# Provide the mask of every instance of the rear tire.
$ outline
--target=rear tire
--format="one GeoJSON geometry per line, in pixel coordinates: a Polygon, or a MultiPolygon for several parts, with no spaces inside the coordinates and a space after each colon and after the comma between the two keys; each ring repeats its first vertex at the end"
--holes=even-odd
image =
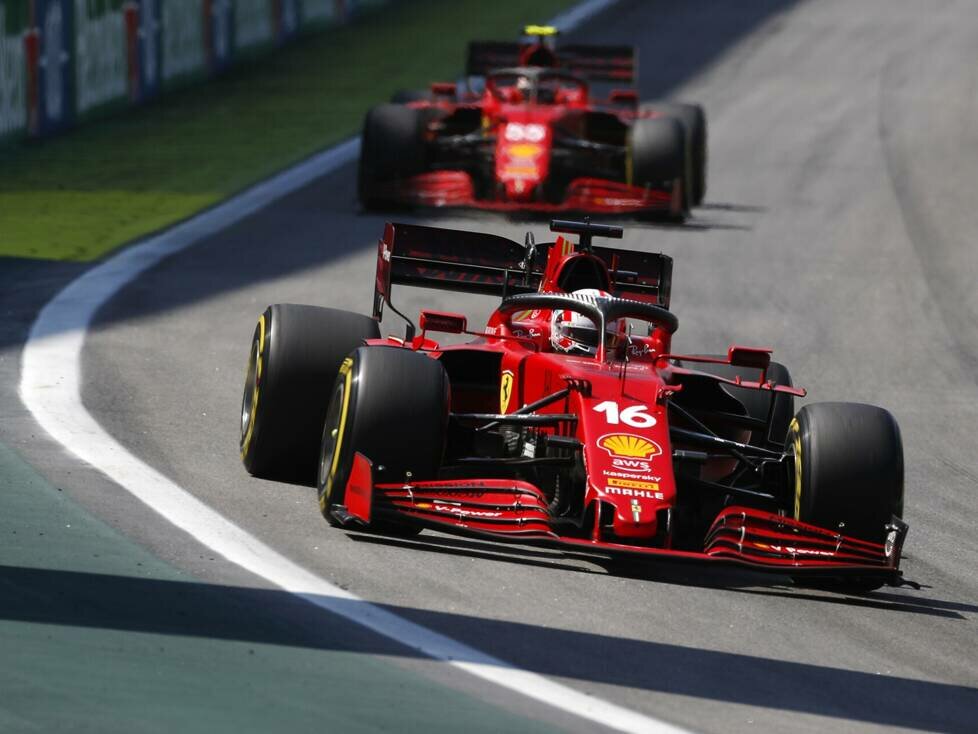
{"type": "Polygon", "coordinates": [[[343,359],[366,339],[379,337],[378,322],[363,315],[340,310],[297,304],[276,304],[268,307],[259,319],[252,342],[242,402],[239,449],[245,468],[253,475],[271,479],[312,484],[315,478],[319,443],[331,385],[343,359]]]}
{"type": "MultiPolygon", "coordinates": [[[[786,439],[789,425],[794,415],[794,396],[786,393],[776,393],[736,387],[724,384],[722,388],[743,405],[749,417],[766,421],[771,407],[770,401],[774,399],[774,410],[771,423],[766,434],[759,431],[752,431],[750,441],[752,445],[780,450],[786,439]]],[[[745,379],[759,379],[759,370],[723,364],[701,363],[689,362],[686,367],[727,379],[732,379],[738,375],[745,379]]],[[[780,363],[771,361],[766,374],[766,379],[776,384],[789,386],[793,384],[788,368],[780,363]]],[[[702,355],[714,358],[724,359],[727,355],[702,355]]]]}
{"type": "Polygon", "coordinates": [[[429,115],[423,110],[416,109],[400,104],[381,104],[368,111],[363,126],[358,173],[358,192],[361,203],[368,208],[375,208],[394,203],[394,197],[378,188],[396,181],[409,178],[426,171],[426,152],[423,133],[429,115]]]}
{"type": "Polygon", "coordinates": [[[657,117],[659,118],[637,119],[628,133],[628,146],[631,164],[630,183],[636,186],[648,186],[659,188],[665,185],[671,185],[676,178],[683,182],[683,198],[682,207],[684,211],[688,209],[688,191],[685,156],[685,135],[681,122],[669,117],[657,117]]]}
{"type": "Polygon", "coordinates": [[[671,103],[653,103],[641,106],[643,110],[653,111],[679,120],[684,127],[687,150],[690,202],[693,207],[701,204],[705,196],[707,177],[707,127],[706,116],[702,106],[695,104],[671,103]]]}
{"type": "MultiPolygon", "coordinates": [[[[449,383],[446,371],[439,361],[409,349],[393,347],[360,347],[343,362],[336,379],[323,429],[317,482],[321,510],[329,524],[339,524],[330,510],[344,503],[344,495],[355,453],[360,452],[372,462],[374,482],[401,482],[410,471],[412,480],[429,480],[437,478],[445,446],[449,403],[449,383]]],[[[400,533],[407,526],[394,526],[400,533]]],[[[377,528],[390,531],[391,526],[377,528]]]]}

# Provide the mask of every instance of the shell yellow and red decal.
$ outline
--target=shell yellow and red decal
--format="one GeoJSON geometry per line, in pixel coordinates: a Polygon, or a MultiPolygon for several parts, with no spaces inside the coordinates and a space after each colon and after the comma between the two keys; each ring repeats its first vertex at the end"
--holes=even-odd
{"type": "Polygon", "coordinates": [[[622,433],[616,433],[603,435],[598,441],[598,446],[606,450],[610,456],[617,458],[625,458],[649,460],[654,456],[662,453],[662,449],[654,442],[640,436],[622,433]]]}

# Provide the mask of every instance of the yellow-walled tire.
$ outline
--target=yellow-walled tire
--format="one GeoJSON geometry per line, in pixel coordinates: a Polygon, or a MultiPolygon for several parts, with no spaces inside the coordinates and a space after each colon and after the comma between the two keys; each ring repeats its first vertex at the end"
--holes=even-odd
{"type": "Polygon", "coordinates": [[[446,443],[449,405],[449,381],[443,365],[425,354],[404,348],[388,347],[360,347],[344,360],[334,384],[323,428],[319,456],[318,487],[321,512],[331,524],[339,524],[332,512],[333,506],[344,504],[344,495],[355,453],[359,452],[371,461],[375,483],[437,479],[446,443]]]}
{"type": "Polygon", "coordinates": [[[331,386],[343,359],[366,339],[379,337],[377,322],[365,316],[335,309],[293,304],[276,304],[268,307],[259,319],[251,344],[241,407],[239,449],[244,467],[253,475],[271,479],[312,484],[315,479],[319,444],[331,386]]]}
{"type": "Polygon", "coordinates": [[[888,411],[875,406],[851,403],[816,403],[803,407],[789,426],[785,449],[794,456],[794,475],[790,487],[791,505],[788,509],[795,519],[868,541],[883,542],[886,524],[895,516],[903,516],[904,466],[901,435],[896,421],[888,411]]]}

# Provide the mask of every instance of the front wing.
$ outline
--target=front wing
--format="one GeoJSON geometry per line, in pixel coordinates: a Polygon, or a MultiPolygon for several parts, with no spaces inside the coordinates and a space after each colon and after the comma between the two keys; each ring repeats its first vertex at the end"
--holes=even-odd
{"type": "Polygon", "coordinates": [[[530,200],[492,199],[477,198],[471,176],[464,171],[445,170],[423,173],[404,180],[393,181],[374,187],[370,194],[378,199],[416,206],[445,207],[467,207],[498,211],[528,211],[545,213],[580,212],[623,214],[642,212],[659,212],[678,216],[682,214],[681,184],[678,180],[658,188],[633,186],[622,182],[590,177],[576,178],[567,185],[562,202],[556,203],[530,200]]]}
{"type": "Polygon", "coordinates": [[[344,506],[335,506],[332,514],[346,526],[369,526],[374,523],[407,523],[458,534],[486,537],[499,541],[550,546],[609,555],[633,555],[653,559],[730,564],[791,575],[856,576],[876,576],[895,581],[900,579],[899,563],[908,525],[894,518],[884,544],[860,540],[776,514],[745,507],[727,507],[717,516],[705,539],[702,552],[638,546],[559,534],[542,491],[530,483],[508,479],[466,479],[374,484],[369,460],[358,452],[346,490],[344,506]]]}

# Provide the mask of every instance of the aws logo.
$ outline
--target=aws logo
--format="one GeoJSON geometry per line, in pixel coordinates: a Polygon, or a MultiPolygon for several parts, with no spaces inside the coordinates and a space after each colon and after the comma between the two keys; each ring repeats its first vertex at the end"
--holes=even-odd
{"type": "Polygon", "coordinates": [[[617,469],[629,472],[648,472],[652,469],[650,462],[653,457],[662,453],[661,447],[654,442],[642,437],[631,434],[616,433],[603,435],[596,443],[608,453],[612,460],[612,465],[617,469]]]}

